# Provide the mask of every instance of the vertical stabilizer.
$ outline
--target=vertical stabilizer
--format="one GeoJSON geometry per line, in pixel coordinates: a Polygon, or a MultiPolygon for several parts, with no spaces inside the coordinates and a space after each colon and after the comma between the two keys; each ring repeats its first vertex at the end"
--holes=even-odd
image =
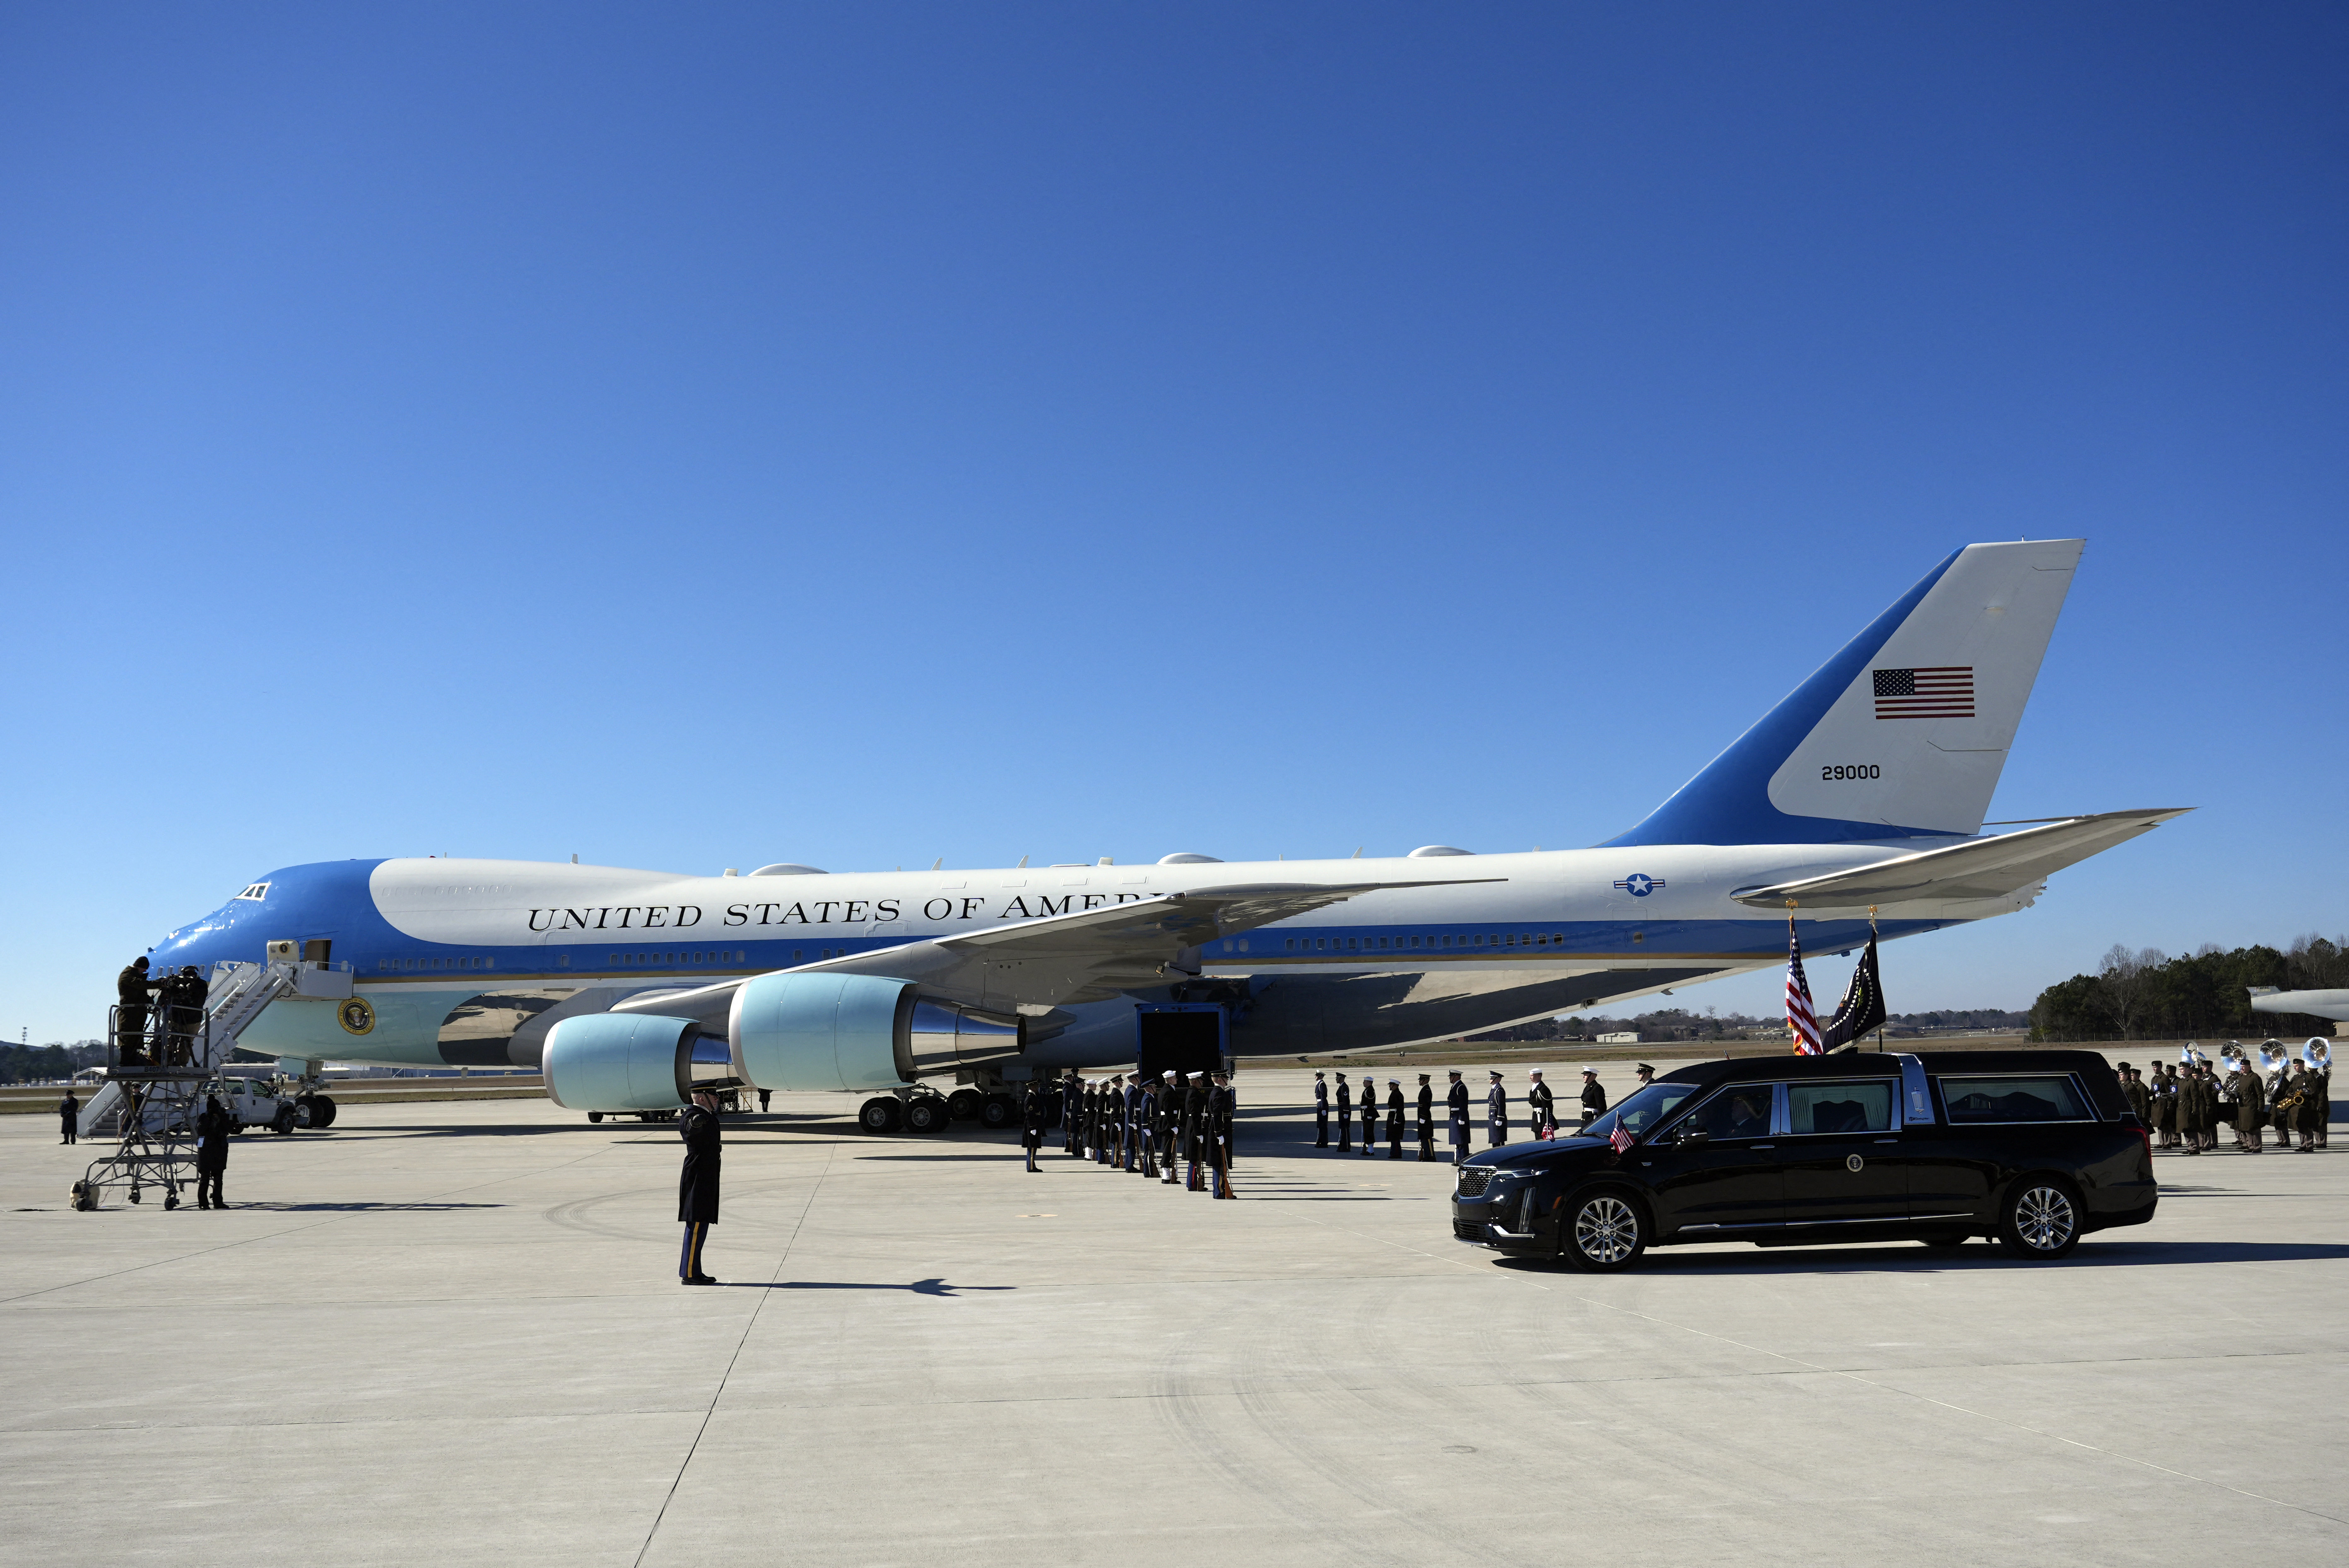
{"type": "Polygon", "coordinates": [[[1611,845],[1831,842],[1979,832],[2085,542],[2072,540],[1970,545],[1947,559],[1640,824],[1611,845]]]}

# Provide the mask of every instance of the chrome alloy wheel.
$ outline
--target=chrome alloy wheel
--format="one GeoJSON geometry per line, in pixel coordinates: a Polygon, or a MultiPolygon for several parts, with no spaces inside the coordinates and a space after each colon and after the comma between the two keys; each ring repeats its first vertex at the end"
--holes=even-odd
{"type": "Polygon", "coordinates": [[[1578,1253],[1594,1264],[1609,1267],[1624,1263],[1637,1249],[1640,1237],[1640,1222],[1636,1212],[1621,1198],[1600,1194],[1577,1208],[1572,1238],[1578,1253]]]}
{"type": "Polygon", "coordinates": [[[2059,1253],[2071,1243],[2078,1225],[2073,1202],[2061,1189],[2047,1184],[2030,1188],[2016,1200],[2013,1230],[2026,1248],[2038,1253],[2059,1253]]]}

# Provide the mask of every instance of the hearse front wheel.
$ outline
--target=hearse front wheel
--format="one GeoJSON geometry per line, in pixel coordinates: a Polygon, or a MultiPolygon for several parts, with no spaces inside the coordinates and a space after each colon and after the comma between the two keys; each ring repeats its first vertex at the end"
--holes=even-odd
{"type": "Polygon", "coordinates": [[[1573,1265],[1587,1272],[1614,1272],[1629,1267],[1640,1254],[1646,1245],[1645,1222],[1637,1205],[1623,1192],[1604,1190],[1573,1200],[1565,1212],[1561,1240],[1563,1255],[1573,1265]]]}
{"type": "Polygon", "coordinates": [[[2048,1178],[2026,1178],[2020,1181],[2004,1204],[1999,1235],[2002,1244],[2015,1256],[2034,1261],[2054,1261],[2070,1254],[2081,1234],[2078,1200],[2067,1186],[2048,1178]]]}

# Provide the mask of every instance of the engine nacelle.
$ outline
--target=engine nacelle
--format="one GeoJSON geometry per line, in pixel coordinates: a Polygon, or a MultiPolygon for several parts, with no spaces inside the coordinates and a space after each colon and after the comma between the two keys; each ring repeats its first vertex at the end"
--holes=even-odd
{"type": "Polygon", "coordinates": [[[736,990],[729,1022],[735,1071],[756,1088],[780,1091],[870,1090],[894,1088],[924,1076],[1017,1057],[1023,1047],[1019,1019],[920,999],[915,984],[891,978],[836,974],[780,973],[757,976],[736,990]]]}
{"type": "Polygon", "coordinates": [[[574,1016],[559,1021],[548,1034],[542,1056],[547,1096],[566,1109],[611,1112],[679,1109],[687,1102],[695,1082],[694,1049],[701,1026],[689,1019],[646,1015],[604,1013],[574,1016]]]}

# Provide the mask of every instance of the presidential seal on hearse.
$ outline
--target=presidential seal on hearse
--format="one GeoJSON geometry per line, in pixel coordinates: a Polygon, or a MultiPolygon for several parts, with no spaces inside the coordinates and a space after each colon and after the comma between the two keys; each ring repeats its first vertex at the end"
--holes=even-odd
{"type": "Polygon", "coordinates": [[[1648,1246],[1730,1241],[1777,1245],[1909,1239],[1945,1248],[1989,1235],[2016,1259],[2062,1259],[2087,1232],[2149,1222],[2158,1204],[2149,1137],[2124,1100],[2114,1069],[2095,1052],[2013,1050],[1745,1058],[1686,1065],[1642,1088],[1573,1138],[1511,1144],[1476,1155],[1458,1168],[1453,1224],[1456,1239],[1520,1257],[1559,1257],[1591,1272],[1628,1268],[1648,1246]]]}

